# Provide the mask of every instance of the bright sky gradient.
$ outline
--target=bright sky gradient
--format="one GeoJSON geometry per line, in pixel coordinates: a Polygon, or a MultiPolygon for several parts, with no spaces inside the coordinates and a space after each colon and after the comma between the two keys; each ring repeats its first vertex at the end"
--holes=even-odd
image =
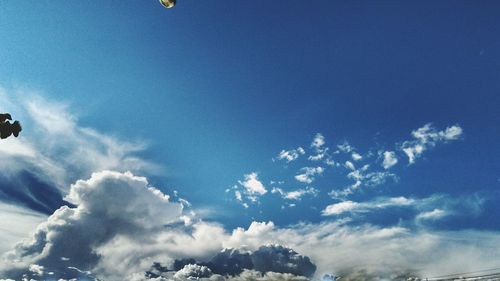
{"type": "Polygon", "coordinates": [[[105,168],[147,177],[149,183],[207,222],[220,223],[227,232],[237,227],[247,228],[253,221],[272,222],[277,229],[300,223],[319,224],[348,220],[349,226],[366,225],[383,228],[400,227],[416,231],[451,231],[461,240],[460,231],[500,232],[500,22],[498,1],[448,1],[417,3],[394,1],[213,1],[179,0],[175,9],[165,9],[155,0],[132,1],[2,1],[0,7],[0,112],[10,112],[25,125],[20,138],[0,142],[0,155],[6,159],[16,159],[15,169],[4,163],[0,184],[0,218],[6,218],[0,235],[13,242],[1,242],[2,251],[12,246],[17,237],[26,237],[33,227],[61,206],[71,184],[105,168]],[[17,208],[23,208],[22,225],[16,225],[17,208]]]}

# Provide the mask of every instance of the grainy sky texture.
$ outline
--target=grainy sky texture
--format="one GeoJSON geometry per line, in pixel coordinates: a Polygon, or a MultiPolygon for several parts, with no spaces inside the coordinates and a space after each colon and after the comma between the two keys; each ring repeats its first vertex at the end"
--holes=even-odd
{"type": "Polygon", "coordinates": [[[329,280],[334,276],[363,280],[388,280],[413,276],[427,277],[500,267],[500,70],[500,4],[496,1],[449,1],[414,3],[395,1],[211,1],[179,0],[174,9],[165,9],[156,1],[0,1],[0,112],[8,112],[23,124],[21,136],[0,141],[0,254],[0,279],[69,280],[184,280],[194,277],[210,280],[329,280]]]}

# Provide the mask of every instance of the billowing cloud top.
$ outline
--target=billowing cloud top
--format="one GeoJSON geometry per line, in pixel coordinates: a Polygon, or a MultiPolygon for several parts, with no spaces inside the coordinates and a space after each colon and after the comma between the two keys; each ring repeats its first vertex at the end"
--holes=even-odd
{"type": "Polygon", "coordinates": [[[165,195],[158,190],[149,186],[145,178],[134,176],[130,173],[123,173],[108,171],[94,173],[90,179],[78,181],[73,185],[67,199],[77,206],[73,208],[64,206],[59,209],[43,223],[39,225],[31,240],[21,243],[8,255],[12,267],[6,266],[7,274],[16,276],[16,272],[11,268],[20,267],[21,271],[24,265],[35,264],[64,272],[70,266],[81,269],[93,268],[100,261],[100,255],[96,252],[96,248],[110,241],[118,236],[127,236],[136,237],[162,228],[164,225],[178,221],[183,207],[176,203],[170,203],[165,195]]]}

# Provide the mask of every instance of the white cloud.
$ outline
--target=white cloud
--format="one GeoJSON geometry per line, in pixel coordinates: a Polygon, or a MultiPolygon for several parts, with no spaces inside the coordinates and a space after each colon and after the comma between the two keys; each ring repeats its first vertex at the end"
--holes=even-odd
{"type": "Polygon", "coordinates": [[[384,184],[389,180],[396,182],[398,181],[398,177],[394,174],[389,172],[372,172],[366,174],[363,179],[366,186],[376,186],[384,184]]]}
{"type": "Polygon", "coordinates": [[[44,222],[39,225],[30,239],[18,244],[14,250],[5,256],[4,267],[0,266],[0,272],[24,265],[37,264],[51,269],[64,270],[70,265],[76,268],[86,268],[93,267],[99,263],[100,259],[97,249],[119,237],[132,237],[137,240],[144,235],[148,236],[162,229],[164,225],[180,221],[182,208],[181,204],[170,203],[167,197],[155,188],[149,186],[145,178],[134,176],[130,173],[124,173],[105,171],[93,174],[89,180],[80,180],[73,184],[66,200],[77,206],[73,208],[64,206],[59,209],[44,222]],[[62,257],[68,259],[67,263],[60,262],[62,257]]]}
{"type": "Polygon", "coordinates": [[[383,154],[383,161],[382,165],[384,169],[388,169],[397,164],[398,162],[397,156],[396,156],[395,152],[391,151],[385,151],[383,154]]]}
{"type": "Polygon", "coordinates": [[[313,140],[312,144],[311,142],[311,147],[314,148],[315,154],[316,155],[312,155],[308,156],[308,160],[313,161],[319,161],[323,159],[327,156],[327,151],[330,150],[326,147],[324,147],[325,143],[325,139],[323,135],[319,133],[317,133],[313,140]]]}
{"type": "Polygon", "coordinates": [[[183,268],[175,273],[174,278],[185,279],[195,279],[210,277],[212,274],[211,270],[206,266],[202,266],[193,264],[188,264],[183,268]]]}
{"type": "Polygon", "coordinates": [[[266,188],[263,183],[259,180],[257,172],[252,172],[252,173],[244,175],[244,180],[238,182],[240,186],[236,185],[232,188],[234,191],[234,195],[236,199],[244,208],[248,208],[249,204],[244,200],[248,200],[252,203],[259,203],[259,197],[263,196],[268,192],[266,188]]]}
{"type": "Polygon", "coordinates": [[[325,139],[323,135],[319,133],[317,133],[314,138],[312,144],[311,142],[311,147],[318,149],[320,149],[325,143],[325,139]]]}
{"type": "Polygon", "coordinates": [[[313,182],[315,178],[316,175],[320,175],[324,172],[324,168],[322,167],[305,167],[300,170],[302,174],[295,175],[295,179],[300,182],[309,184],[313,182]]]}
{"type": "Polygon", "coordinates": [[[161,172],[161,168],[134,155],[148,148],[144,141],[129,142],[104,134],[92,129],[79,126],[77,116],[71,113],[68,105],[58,101],[51,101],[31,92],[23,92],[17,93],[12,91],[7,94],[5,90],[0,89],[0,104],[5,106],[2,110],[10,112],[18,119],[22,121],[23,131],[18,138],[10,138],[3,141],[0,147],[0,155],[4,161],[0,162],[0,168],[4,175],[16,176],[22,171],[26,171],[37,176],[41,180],[58,188],[63,193],[67,192],[69,185],[78,179],[88,177],[95,171],[105,170],[130,171],[152,174],[157,174],[161,172]]]}
{"type": "Polygon", "coordinates": [[[326,155],[326,150],[328,149],[325,149],[324,152],[316,154],[317,155],[310,155],[308,158],[308,160],[313,161],[319,161],[323,159],[326,155]]]}
{"type": "Polygon", "coordinates": [[[402,148],[403,151],[407,156],[409,160],[409,163],[412,164],[416,161],[414,160],[421,155],[425,149],[425,147],[419,144],[415,144],[415,145],[402,148]]]}
{"type": "Polygon", "coordinates": [[[359,213],[368,212],[375,209],[382,209],[390,207],[396,207],[411,206],[417,203],[415,200],[404,197],[395,197],[391,198],[379,198],[373,201],[364,202],[360,203],[351,201],[350,200],[337,203],[329,205],[322,211],[322,215],[325,216],[340,215],[344,213],[359,213]]]}
{"type": "Polygon", "coordinates": [[[241,228],[235,229],[228,240],[223,245],[227,247],[235,247],[246,244],[248,249],[254,249],[261,245],[268,243],[278,243],[294,249],[304,255],[309,256],[318,267],[316,277],[321,276],[325,273],[334,273],[341,276],[349,274],[357,270],[362,270],[380,277],[378,280],[388,279],[395,274],[410,271],[414,274],[422,277],[439,275],[445,272],[462,272],[479,268],[496,267],[495,263],[500,256],[498,251],[491,251],[500,247],[500,233],[496,232],[466,231],[434,231],[422,229],[411,229],[397,226],[387,227],[378,227],[370,225],[347,226],[343,221],[315,224],[300,224],[285,228],[279,228],[270,223],[252,223],[248,230],[241,228]]]}
{"type": "Polygon", "coordinates": [[[252,173],[244,175],[244,179],[243,181],[239,181],[239,184],[243,186],[246,190],[248,194],[253,195],[263,195],[267,193],[267,190],[260,180],[258,179],[258,175],[256,172],[252,172],[252,173]]]}
{"type": "Polygon", "coordinates": [[[237,190],[233,193],[235,193],[235,197],[238,201],[242,201],[242,195],[240,191],[237,190]]]}
{"type": "Polygon", "coordinates": [[[344,165],[347,169],[354,170],[355,170],[355,166],[354,165],[351,161],[346,161],[344,165]]]}
{"type": "Polygon", "coordinates": [[[340,164],[339,163],[334,161],[335,160],[330,159],[326,159],[325,162],[326,165],[334,167],[332,166],[340,166],[340,164]]]}
{"type": "Polygon", "coordinates": [[[360,204],[352,201],[344,201],[339,203],[329,205],[322,211],[322,215],[324,216],[339,215],[346,212],[350,212],[360,208],[360,204]]]}
{"type": "Polygon", "coordinates": [[[31,210],[25,207],[0,202],[0,221],[2,222],[0,228],[0,253],[4,253],[11,249],[13,245],[21,240],[29,237],[29,233],[35,229],[37,225],[46,220],[47,216],[31,210]]]}
{"type": "Polygon", "coordinates": [[[23,131],[18,138],[5,139],[0,146],[0,165],[1,175],[6,182],[0,186],[0,193],[6,203],[0,203],[0,220],[3,224],[0,228],[0,252],[4,253],[35,230],[36,226],[47,218],[47,214],[41,214],[22,206],[28,206],[40,212],[50,213],[63,204],[62,197],[68,193],[70,185],[79,179],[90,177],[93,172],[110,169],[122,172],[130,171],[150,175],[157,175],[164,172],[162,167],[136,156],[147,148],[147,143],[141,140],[124,141],[117,137],[101,133],[93,129],[80,126],[77,115],[71,113],[71,106],[60,101],[49,100],[31,91],[7,91],[0,88],[0,103],[3,111],[11,113],[14,118],[22,121],[23,131]],[[9,196],[14,193],[22,196],[9,196]],[[23,181],[27,176],[29,180],[23,181]]]}
{"type": "Polygon", "coordinates": [[[44,273],[44,267],[36,264],[30,264],[28,270],[31,272],[35,275],[40,276],[42,276],[44,273]]]}
{"type": "Polygon", "coordinates": [[[191,276],[187,277],[173,274],[166,273],[164,274],[166,277],[161,276],[156,278],[147,278],[141,274],[137,274],[131,277],[130,281],[190,281],[194,280],[205,281],[310,281],[310,279],[306,277],[302,276],[297,276],[293,274],[288,273],[268,272],[263,273],[255,270],[249,270],[245,269],[239,274],[235,276],[227,275],[229,276],[223,276],[216,274],[214,274],[209,277],[195,277],[191,276]]]}
{"type": "Polygon", "coordinates": [[[463,132],[462,128],[456,125],[452,126],[445,129],[445,131],[441,131],[439,132],[441,139],[446,140],[455,140],[459,139],[463,132]]]}
{"type": "Polygon", "coordinates": [[[358,161],[362,159],[363,158],[360,154],[356,152],[352,152],[351,156],[354,161],[358,161]]]}
{"type": "Polygon", "coordinates": [[[257,271],[249,270],[244,270],[239,276],[233,277],[228,278],[228,281],[307,281],[311,279],[303,276],[298,276],[288,273],[269,272],[263,273],[257,271]]]}
{"type": "Polygon", "coordinates": [[[301,200],[302,196],[309,195],[315,196],[320,192],[316,189],[311,187],[308,187],[304,189],[299,189],[287,192],[280,188],[274,188],[272,189],[272,193],[276,193],[280,194],[283,199],[292,200],[301,200]]]}
{"type": "Polygon", "coordinates": [[[433,209],[435,210],[423,212],[417,215],[416,218],[418,220],[435,220],[440,219],[450,214],[447,211],[439,209],[433,209]]]}
{"type": "Polygon", "coordinates": [[[412,131],[412,135],[415,140],[409,141],[404,141],[400,148],[407,156],[409,160],[409,164],[413,164],[417,158],[419,158],[424,151],[440,143],[445,143],[449,141],[458,140],[461,136],[463,132],[462,128],[457,125],[452,126],[445,129],[446,130],[439,131],[429,123],[416,130],[412,131]]]}
{"type": "MultiPolygon", "coordinates": [[[[325,222],[317,224],[302,224],[281,228],[270,222],[253,222],[247,229],[237,228],[229,233],[220,225],[198,221],[188,227],[162,226],[178,219],[180,204],[174,204],[150,189],[145,179],[121,173],[106,172],[92,176],[90,180],[76,182],[69,197],[78,206],[74,208],[63,207],[41,225],[31,240],[19,246],[14,256],[10,256],[9,263],[2,263],[2,276],[11,278],[6,267],[19,259],[27,268],[31,263],[45,267],[45,272],[62,263],[79,268],[87,268],[95,275],[102,279],[127,280],[148,269],[155,260],[169,264],[178,258],[193,257],[200,260],[206,260],[224,248],[241,248],[254,251],[263,245],[280,243],[310,258],[318,267],[317,276],[334,271],[337,275],[348,274],[354,268],[359,268],[371,273],[385,276],[396,272],[417,269],[424,275],[483,266],[492,266],[498,259],[498,253],[490,249],[500,248],[500,233],[475,231],[464,232],[454,231],[440,232],[427,230],[423,228],[411,229],[399,226],[383,227],[368,225],[349,226],[346,221],[325,222]],[[65,262],[60,257],[68,257],[65,262]]],[[[410,198],[396,197],[370,203],[378,209],[387,206],[416,205],[410,198]]],[[[359,203],[350,202],[342,208],[338,206],[330,211],[339,213],[359,208],[359,203]]],[[[437,197],[427,202],[437,201],[437,197]]]]}
{"type": "Polygon", "coordinates": [[[353,148],[347,141],[345,141],[341,144],[337,145],[337,149],[338,148],[340,152],[345,153],[349,153],[353,151],[354,150],[354,146],[353,148]]]}
{"type": "Polygon", "coordinates": [[[332,198],[341,199],[346,197],[352,194],[363,186],[367,186],[372,187],[384,184],[389,180],[398,181],[398,177],[394,174],[389,172],[369,172],[370,164],[365,164],[362,168],[356,169],[353,163],[349,161],[345,161],[344,167],[351,171],[347,174],[347,178],[352,179],[354,183],[340,190],[332,190],[329,194],[332,198]]]}
{"type": "Polygon", "coordinates": [[[448,217],[474,218],[482,212],[482,206],[485,199],[475,194],[467,196],[456,197],[452,197],[448,195],[440,194],[435,194],[424,198],[410,198],[402,196],[398,197],[379,197],[369,201],[361,202],[355,202],[348,200],[326,206],[322,212],[322,216],[336,216],[344,214],[360,214],[371,213],[390,208],[406,208],[416,212],[415,216],[407,220],[407,223],[414,224],[414,223],[421,224],[431,224],[435,221],[448,217]]]}
{"type": "Polygon", "coordinates": [[[283,150],[279,153],[278,158],[280,160],[286,160],[286,162],[291,162],[299,158],[300,155],[304,155],[305,154],[305,150],[301,147],[296,148],[298,149],[287,150],[283,150]]]}

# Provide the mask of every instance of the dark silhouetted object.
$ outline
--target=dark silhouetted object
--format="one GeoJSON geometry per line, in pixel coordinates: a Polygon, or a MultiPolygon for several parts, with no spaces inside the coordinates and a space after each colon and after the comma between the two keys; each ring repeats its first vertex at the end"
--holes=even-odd
{"type": "Polygon", "coordinates": [[[166,8],[173,8],[175,6],[176,2],[176,0],[160,0],[160,3],[166,8]]]}
{"type": "Polygon", "coordinates": [[[11,115],[8,113],[1,113],[0,116],[0,123],[3,123],[8,120],[12,120],[11,115]]]}
{"type": "Polygon", "coordinates": [[[2,113],[4,114],[0,114],[0,138],[3,139],[7,138],[12,135],[13,135],[18,138],[20,132],[22,131],[22,127],[19,121],[17,121],[17,120],[12,123],[6,120],[12,120],[11,115],[8,113],[2,113]]]}

